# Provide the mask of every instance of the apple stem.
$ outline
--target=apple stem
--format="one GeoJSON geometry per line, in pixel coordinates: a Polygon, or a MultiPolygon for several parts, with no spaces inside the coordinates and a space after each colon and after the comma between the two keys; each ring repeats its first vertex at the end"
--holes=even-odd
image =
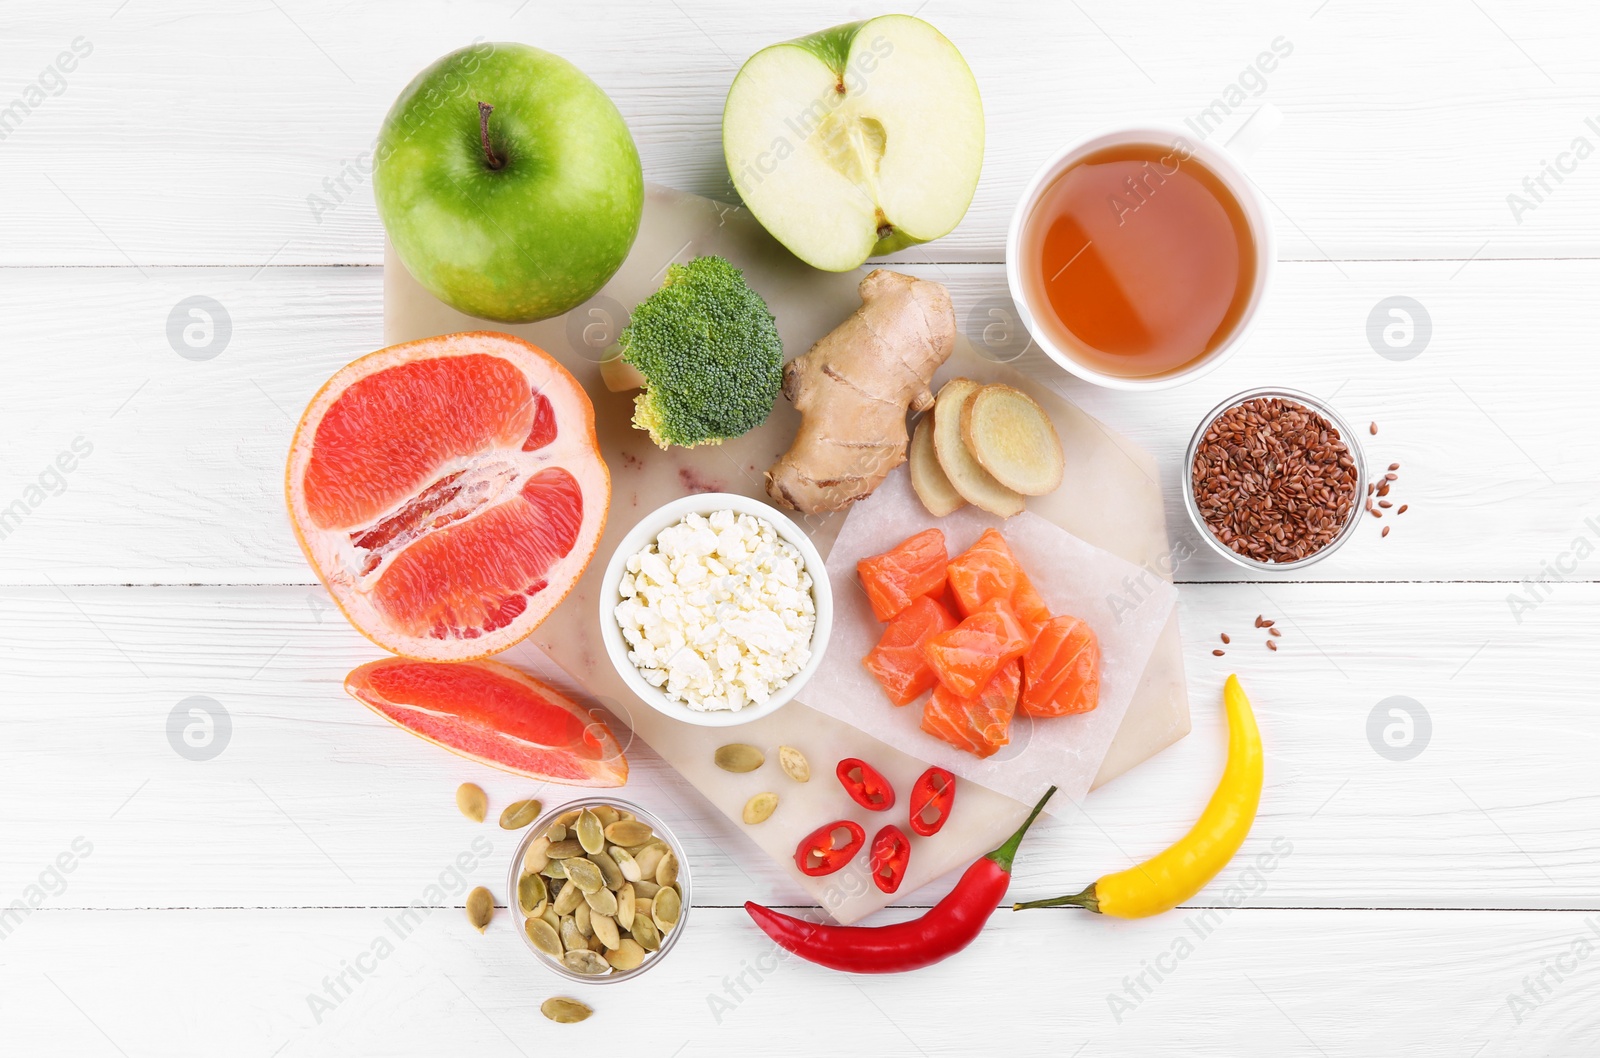
{"type": "Polygon", "coordinates": [[[477,104],[480,116],[480,133],[482,148],[490,168],[496,170],[502,169],[504,162],[493,151],[489,137],[489,118],[494,109],[493,105],[480,101],[477,104]]]}

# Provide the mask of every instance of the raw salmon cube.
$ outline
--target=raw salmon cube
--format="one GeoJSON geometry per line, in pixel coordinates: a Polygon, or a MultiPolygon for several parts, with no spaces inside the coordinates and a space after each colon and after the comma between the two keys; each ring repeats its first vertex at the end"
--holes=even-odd
{"type": "Polygon", "coordinates": [[[917,598],[924,595],[938,595],[945,587],[948,556],[942,531],[932,527],[909,538],[888,552],[860,560],[856,568],[877,620],[887,622],[904,610],[917,598]]]}
{"type": "Polygon", "coordinates": [[[1025,714],[1035,717],[1051,717],[1082,713],[1093,710],[1098,703],[1100,652],[1096,636],[1086,622],[1071,616],[1059,616],[1047,622],[1022,662],[1024,681],[1020,707],[1025,714]]]}
{"type": "Polygon", "coordinates": [[[896,706],[905,706],[936,684],[937,678],[922,649],[929,639],[956,626],[956,620],[940,603],[928,596],[921,596],[889,622],[878,644],[864,659],[864,664],[881,685],[896,706]]]}
{"type": "Polygon", "coordinates": [[[1005,663],[1019,658],[1028,651],[1031,642],[1007,599],[995,599],[981,605],[977,610],[954,628],[933,636],[924,646],[924,653],[941,685],[958,697],[970,697],[977,694],[1005,663]]]}
{"type": "Polygon", "coordinates": [[[947,573],[950,590],[957,600],[958,611],[963,617],[972,614],[985,602],[998,598],[1007,599],[1032,638],[1050,617],[1048,607],[1024,572],[1001,534],[990,528],[965,552],[949,563],[947,573]]]}
{"type": "Polygon", "coordinates": [[[1009,726],[1016,710],[1021,682],[1021,663],[1014,660],[1002,666],[978,695],[964,698],[953,694],[942,685],[937,687],[924,707],[921,725],[923,731],[956,747],[984,758],[989,757],[1009,742],[1009,726]]]}

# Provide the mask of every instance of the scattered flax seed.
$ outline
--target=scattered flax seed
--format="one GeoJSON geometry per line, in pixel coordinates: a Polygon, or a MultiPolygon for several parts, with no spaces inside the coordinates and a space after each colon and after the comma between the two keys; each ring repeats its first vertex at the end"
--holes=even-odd
{"type": "Polygon", "coordinates": [[[1276,652],[1278,648],[1276,642],[1270,639],[1266,641],[1266,645],[1269,650],[1276,652]]]}
{"type": "Polygon", "coordinates": [[[1214,649],[1212,652],[1213,656],[1220,657],[1225,656],[1225,651],[1218,649],[1214,649]]]}
{"type": "Polygon", "coordinates": [[[1264,616],[1259,614],[1258,615],[1255,620],[1255,627],[1259,628],[1264,627],[1264,616]]]}
{"type": "Polygon", "coordinates": [[[1400,463],[1396,462],[1389,465],[1388,470],[1392,472],[1400,470],[1400,463]]]}
{"type": "Polygon", "coordinates": [[[1229,644],[1231,641],[1229,635],[1226,633],[1220,633],[1220,639],[1223,644],[1229,644]]]}
{"type": "Polygon", "coordinates": [[[1379,431],[1378,426],[1374,420],[1369,426],[1369,433],[1372,435],[1377,435],[1379,431]]]}
{"type": "Polygon", "coordinates": [[[1390,483],[1385,481],[1377,488],[1376,495],[1379,497],[1383,497],[1388,495],[1391,489],[1390,483]]]}
{"type": "Polygon", "coordinates": [[[1377,507],[1387,509],[1393,506],[1393,502],[1386,499],[1378,501],[1377,507]]]}
{"type": "Polygon", "coordinates": [[[1384,475],[1384,481],[1391,482],[1397,480],[1398,476],[1395,472],[1389,472],[1384,475]]]}
{"type": "Polygon", "coordinates": [[[1282,635],[1281,630],[1274,627],[1268,629],[1269,634],[1274,637],[1278,637],[1282,635]]]}
{"type": "Polygon", "coordinates": [[[1388,537],[1391,526],[1384,526],[1380,537],[1388,537]]]}
{"type": "Polygon", "coordinates": [[[1271,619],[1265,619],[1262,623],[1262,627],[1270,629],[1275,624],[1275,620],[1271,619]]]}
{"type": "Polygon", "coordinates": [[[1399,508],[1396,511],[1396,515],[1405,513],[1408,508],[1408,504],[1401,504],[1399,508]]]}
{"type": "Polygon", "coordinates": [[[1367,489],[1367,494],[1369,497],[1373,494],[1377,487],[1376,483],[1369,482],[1367,489]]]}
{"type": "Polygon", "coordinates": [[[1374,518],[1381,518],[1382,514],[1380,510],[1373,508],[1367,508],[1374,518]]]}

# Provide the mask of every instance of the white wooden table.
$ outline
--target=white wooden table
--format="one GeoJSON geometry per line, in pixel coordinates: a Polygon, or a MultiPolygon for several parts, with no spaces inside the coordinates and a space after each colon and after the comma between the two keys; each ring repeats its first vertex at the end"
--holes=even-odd
{"type": "MultiPolygon", "coordinates": [[[[1069,3],[929,0],[919,10],[963,49],[985,92],[990,147],[977,200],[959,231],[895,263],[950,284],[965,320],[1001,298],[1003,224],[1026,177],[1061,142],[1101,125],[1210,120],[1224,142],[1264,103],[1283,119],[1249,162],[1277,214],[1282,277],[1250,344],[1214,376],[1167,394],[1115,394],[1067,382],[1069,395],[1159,456],[1176,538],[1194,540],[1176,500],[1182,446],[1205,408],[1247,385],[1279,382],[1329,397],[1353,422],[1381,424],[1368,456],[1404,466],[1395,497],[1411,507],[1293,581],[1251,580],[1200,553],[1179,568],[1196,730],[1189,739],[1090,798],[1080,819],[1041,827],[1024,848],[1014,892],[1052,896],[1163,846],[1190,825],[1221,766],[1220,679],[1237,669],[1255,697],[1271,760],[1259,823],[1237,862],[1184,910],[1135,924],[1072,913],[1000,914],[960,958],[917,975],[856,980],[773,957],[740,902],[797,903],[797,892],[662,762],[637,745],[630,792],[671,818],[690,847],[703,907],[668,968],[594,994],[585,1054],[970,1054],[1577,1055],[1600,1051],[1600,652],[1600,432],[1594,427],[1600,271],[1600,28],[1587,5],[1503,0],[1069,3]],[[1431,324],[1397,353],[1369,340],[1369,319],[1394,296],[1415,299],[1431,324]],[[1280,36],[1293,51],[1264,77],[1243,71],[1280,36]],[[1253,620],[1277,617],[1282,650],[1268,654],[1253,620]],[[1234,85],[1242,107],[1203,116],[1234,85]],[[1278,843],[1272,871],[1250,866],[1278,843]]],[[[0,902],[39,906],[0,914],[0,1053],[92,1055],[541,1054],[578,1036],[536,1012],[557,987],[501,921],[479,938],[458,911],[468,883],[502,889],[510,836],[464,823],[451,802],[457,782],[479,781],[500,804],[526,787],[394,731],[341,694],[342,674],[374,653],[330,608],[297,551],[281,507],[281,469],[292,421],[326,375],[380,342],[381,233],[364,168],[378,123],[397,90],[429,60],[476,37],[527,41],[572,58],[610,92],[634,130],[650,179],[708,195],[727,195],[718,116],[733,71],[757,47],[878,11],[863,4],[606,3],[81,0],[0,7],[0,97],[39,104],[0,118],[0,317],[5,329],[0,506],[16,514],[0,542],[0,902]],[[197,695],[223,714],[204,761],[169,741],[169,715],[197,695]],[[441,881],[446,906],[402,940],[385,921],[441,881]],[[172,330],[197,296],[221,307],[211,336],[172,330]],[[38,73],[77,41],[82,55],[63,77],[38,73]]]]}

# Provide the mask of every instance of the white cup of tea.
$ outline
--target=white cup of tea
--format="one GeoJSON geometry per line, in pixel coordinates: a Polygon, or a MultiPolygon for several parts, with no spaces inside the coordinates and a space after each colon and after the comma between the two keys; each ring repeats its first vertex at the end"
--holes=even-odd
{"type": "Polygon", "coordinates": [[[1006,279],[1022,323],[1046,354],[1067,371],[1097,385],[1123,390],[1168,388],[1188,382],[1218,367],[1246,338],[1258,317],[1276,262],[1275,236],[1265,205],[1253,184],[1226,151],[1171,128],[1143,126],[1100,132],[1069,144],[1042,166],[1028,184],[1012,216],[1006,243],[1006,279]]]}

